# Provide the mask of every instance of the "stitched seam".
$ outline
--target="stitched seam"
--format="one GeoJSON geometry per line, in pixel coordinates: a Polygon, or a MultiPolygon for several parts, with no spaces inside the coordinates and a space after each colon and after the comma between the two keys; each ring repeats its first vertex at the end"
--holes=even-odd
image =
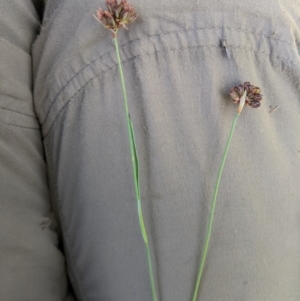
{"type": "Polygon", "coordinates": [[[20,126],[13,124],[6,123],[4,122],[0,122],[0,124],[8,126],[11,126],[25,129],[38,130],[40,130],[40,128],[36,128],[30,127],[20,126]]]}
{"type": "Polygon", "coordinates": [[[25,51],[24,49],[18,47],[6,39],[5,39],[1,37],[0,36],[0,41],[2,41],[10,46],[14,47],[13,48],[22,52],[28,56],[31,57],[30,53],[25,51]]]}
{"type": "Polygon", "coordinates": [[[0,109],[9,111],[13,112],[26,116],[30,117],[36,120],[37,120],[37,118],[31,115],[19,112],[11,109],[7,108],[0,107],[0,109]]]}
{"type": "MultiPolygon", "coordinates": [[[[171,34],[178,33],[195,32],[205,30],[221,30],[225,29],[239,31],[246,33],[249,33],[253,35],[259,36],[263,36],[270,39],[281,42],[283,44],[289,45],[293,45],[293,44],[279,39],[275,39],[273,36],[264,34],[260,34],[253,31],[247,31],[240,28],[228,27],[210,27],[208,28],[198,28],[188,29],[176,31],[176,30],[148,36],[144,37],[141,37],[120,45],[120,47],[129,46],[133,43],[138,41],[147,40],[154,37],[158,37],[171,34]]],[[[44,120],[41,124],[43,125],[46,121],[52,107],[55,103],[60,94],[61,94],[71,81],[77,77],[80,73],[88,67],[91,67],[92,64],[98,60],[103,58],[111,53],[111,51],[109,51],[95,58],[88,64],[84,66],[73,76],[68,80],[66,84],[62,86],[62,87],[55,97],[49,108],[47,112],[44,120]]]]}
{"type": "MultiPolygon", "coordinates": [[[[69,102],[73,100],[79,92],[83,89],[92,81],[101,75],[102,75],[118,66],[117,65],[116,63],[115,65],[105,70],[91,78],[80,88],[70,97],[58,112],[55,117],[53,121],[52,121],[49,129],[44,135],[45,139],[50,132],[56,120],[60,114],[68,104],[69,102]]],[[[161,50],[157,50],[153,52],[150,53],[148,52],[137,55],[130,58],[121,62],[123,64],[131,61],[137,58],[139,58],[145,55],[152,55],[156,53],[168,51],[175,51],[188,49],[205,48],[219,48],[220,46],[213,45],[203,46],[199,45],[197,46],[193,46],[177,48],[170,48],[161,50]]],[[[271,57],[281,59],[281,61],[288,63],[290,63],[295,66],[300,66],[299,64],[294,64],[293,61],[288,61],[278,57],[271,56],[269,53],[261,51],[257,51],[253,50],[255,49],[238,46],[230,46],[229,48],[241,49],[244,50],[251,51],[254,53],[259,54],[263,54],[271,58],[271,57]]]]}
{"type": "MultiPolygon", "coordinates": [[[[54,188],[54,198],[56,199],[57,203],[57,209],[59,217],[61,223],[63,239],[65,244],[67,248],[71,263],[71,268],[73,271],[73,275],[77,284],[78,289],[83,299],[83,300],[87,300],[79,283],[81,282],[77,280],[77,275],[80,276],[80,274],[77,269],[73,255],[71,250],[72,250],[69,244],[67,239],[68,235],[66,231],[64,231],[66,223],[62,213],[61,212],[61,208],[58,195],[58,191],[57,182],[53,180],[55,177],[53,172],[51,166],[55,166],[51,156],[49,155],[49,151],[45,142],[44,141],[44,145],[47,161],[48,159],[50,164],[47,164],[49,172],[51,173],[52,177],[50,177],[50,181],[51,181],[54,188]]],[[[81,278],[83,277],[78,277],[81,278]]]]}

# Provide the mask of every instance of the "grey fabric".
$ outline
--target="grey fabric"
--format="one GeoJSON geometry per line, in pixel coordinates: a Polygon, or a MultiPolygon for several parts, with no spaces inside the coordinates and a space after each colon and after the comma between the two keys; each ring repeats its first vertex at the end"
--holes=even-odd
{"type": "Polygon", "coordinates": [[[0,164],[1,168],[0,175],[0,299],[4,301],[61,301],[72,297],[69,293],[64,257],[58,246],[59,242],[51,207],[46,174],[46,168],[40,127],[33,107],[31,47],[41,26],[34,7],[31,1],[9,1],[0,1],[0,164]]]}
{"type": "MultiPolygon", "coordinates": [[[[248,81],[262,88],[263,106],[257,110],[244,108],[233,139],[220,188],[211,242],[200,292],[199,300],[295,301],[300,299],[300,174],[300,107],[299,96],[300,60],[299,56],[300,38],[300,6],[297,1],[289,0],[220,1],[214,0],[185,1],[131,0],[140,17],[130,28],[119,32],[120,49],[126,80],[130,110],[135,129],[140,162],[142,203],[152,251],[156,281],[161,301],[175,301],[190,300],[203,244],[214,185],[225,144],[236,109],[227,96],[229,89],[235,85],[248,81]],[[229,60],[219,44],[225,36],[232,56],[229,60]],[[268,113],[275,105],[280,107],[274,113],[268,113]]],[[[151,294],[146,257],[138,222],[120,81],[111,34],[92,18],[91,14],[100,6],[104,8],[104,1],[55,0],[47,2],[43,29],[33,47],[34,98],[45,146],[53,205],[62,230],[70,278],[79,300],[151,301],[151,294]]]]}

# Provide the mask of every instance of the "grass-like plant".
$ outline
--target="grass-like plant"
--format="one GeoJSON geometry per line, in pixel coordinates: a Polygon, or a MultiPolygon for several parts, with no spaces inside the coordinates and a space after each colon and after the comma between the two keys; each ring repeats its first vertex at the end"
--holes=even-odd
{"type": "Polygon", "coordinates": [[[140,228],[146,249],[148,266],[151,286],[153,301],[158,301],[154,277],[149,243],[144,221],[142,209],[139,179],[139,164],[135,137],[133,124],[130,115],[128,105],[126,89],[123,71],[121,61],[117,37],[118,30],[121,28],[127,29],[127,25],[136,20],[137,16],[134,7],[125,0],[106,0],[107,12],[99,8],[94,16],[96,20],[102,24],[112,32],[116,53],[121,81],[126,118],[128,133],[132,166],[132,170],[134,183],[138,215],[140,228]]]}
{"type": "MultiPolygon", "coordinates": [[[[113,39],[115,47],[122,87],[129,141],[132,166],[132,171],[134,183],[140,229],[145,244],[153,301],[158,301],[156,287],[153,272],[153,267],[152,263],[149,243],[142,212],[141,196],[139,178],[139,163],[133,125],[129,112],[125,83],[120,56],[117,35],[119,29],[123,27],[127,29],[127,25],[136,20],[137,16],[134,8],[125,0],[106,0],[107,12],[99,8],[94,16],[96,20],[102,24],[112,32],[113,39]]],[[[201,255],[201,258],[198,273],[196,278],[192,301],[196,301],[198,297],[199,289],[204,269],[211,235],[214,216],[220,181],[231,141],[238,118],[245,104],[253,108],[259,107],[262,96],[258,87],[251,85],[248,81],[243,84],[235,87],[228,93],[233,102],[239,104],[236,116],[233,121],[220,166],[214,191],[205,240],[201,255]]]]}
{"type": "Polygon", "coordinates": [[[198,296],[199,289],[202,277],[207,255],[210,239],[211,237],[214,215],[219,188],[220,183],[226,159],[238,118],[245,104],[253,108],[259,107],[262,96],[259,88],[252,85],[248,82],[243,83],[245,84],[234,87],[229,93],[229,95],[233,102],[239,104],[234,120],[233,120],[231,128],[224,151],[215,186],[211,208],[209,218],[208,224],[207,231],[204,244],[202,251],[200,263],[192,300],[192,301],[196,301],[198,296]]]}

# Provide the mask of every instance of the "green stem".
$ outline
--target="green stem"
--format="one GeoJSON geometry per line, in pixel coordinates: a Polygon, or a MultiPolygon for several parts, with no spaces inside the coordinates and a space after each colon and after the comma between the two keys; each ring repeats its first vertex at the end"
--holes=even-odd
{"type": "Polygon", "coordinates": [[[151,287],[153,300],[156,301],[157,301],[156,291],[155,287],[155,283],[154,279],[152,266],[151,257],[150,251],[149,244],[146,244],[147,256],[148,266],[150,277],[151,287]]]}
{"type": "Polygon", "coordinates": [[[139,181],[139,169],[137,152],[134,131],[131,119],[129,113],[125,83],[124,78],[120,56],[119,52],[119,48],[117,38],[117,33],[116,31],[113,38],[115,46],[117,56],[119,71],[121,79],[123,94],[126,117],[128,133],[130,144],[130,151],[132,164],[132,168],[134,181],[135,191],[137,204],[139,221],[140,228],[145,245],[147,256],[148,266],[151,286],[152,294],[153,301],[158,301],[156,291],[154,278],[150,251],[147,234],[144,222],[141,203],[141,199],[139,181]]]}
{"type": "Polygon", "coordinates": [[[196,301],[197,299],[200,284],[206,259],[209,244],[211,235],[214,215],[216,202],[217,197],[222,174],[226,159],[229,148],[237,121],[238,117],[241,114],[237,113],[234,120],[232,124],[231,130],[228,138],[223,156],[218,175],[217,180],[215,187],[213,199],[209,218],[209,222],[205,241],[204,246],[202,252],[200,264],[197,278],[193,296],[192,301],[196,301]]]}

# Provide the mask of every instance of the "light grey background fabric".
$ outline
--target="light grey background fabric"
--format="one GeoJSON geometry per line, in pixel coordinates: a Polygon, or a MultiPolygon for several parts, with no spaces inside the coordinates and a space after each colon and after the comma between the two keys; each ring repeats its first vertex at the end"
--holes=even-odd
{"type": "Polygon", "coordinates": [[[74,300],[69,293],[64,256],[59,248],[58,236],[51,207],[46,172],[47,171],[39,123],[34,110],[32,92],[32,69],[31,48],[40,27],[40,22],[35,9],[31,1],[17,1],[0,1],[0,300],[7,301],[53,301],[74,300]]]}
{"type": "MultiPolygon", "coordinates": [[[[299,181],[300,157],[299,48],[300,42],[299,27],[300,5],[295,1],[189,1],[131,1],[140,17],[129,29],[118,33],[127,86],[130,110],[136,133],[140,162],[142,202],[149,234],[160,301],[190,300],[204,238],[212,194],[221,157],[236,108],[228,99],[227,94],[232,86],[248,81],[261,87],[264,97],[262,107],[256,110],[247,108],[242,113],[232,143],[220,189],[211,243],[198,300],[295,301],[300,299],[300,228],[299,181]],[[227,58],[220,46],[220,40],[225,37],[231,53],[231,59],[227,58]],[[278,105],[279,109],[270,115],[270,109],[278,105]]],[[[47,1],[42,30],[33,47],[34,104],[41,127],[46,155],[53,206],[63,232],[64,246],[70,277],[79,300],[91,301],[106,300],[151,300],[151,296],[145,252],[138,225],[121,88],[114,49],[110,33],[90,16],[99,6],[104,7],[104,1],[57,1],[47,1]]]]}

